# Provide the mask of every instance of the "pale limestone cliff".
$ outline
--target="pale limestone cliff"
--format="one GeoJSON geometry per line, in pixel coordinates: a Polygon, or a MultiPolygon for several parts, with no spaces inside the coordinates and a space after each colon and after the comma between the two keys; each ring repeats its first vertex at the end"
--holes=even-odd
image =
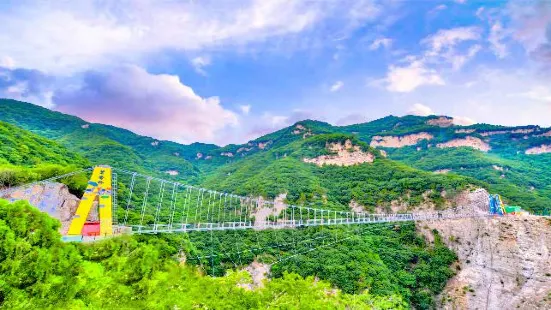
{"type": "Polygon", "coordinates": [[[415,145],[423,140],[429,140],[433,139],[433,135],[425,132],[413,134],[402,136],[374,136],[370,144],[373,147],[380,147],[399,148],[407,146],[415,145]]]}
{"type": "Polygon", "coordinates": [[[344,144],[340,143],[330,143],[325,146],[332,154],[328,155],[322,155],[315,158],[304,158],[303,161],[307,163],[311,163],[315,164],[319,166],[327,165],[350,166],[363,163],[371,163],[375,160],[375,156],[369,152],[363,152],[359,146],[354,146],[350,140],[346,140],[344,144]]]}
{"type": "Polygon", "coordinates": [[[478,150],[486,152],[487,152],[492,149],[491,148],[489,144],[476,137],[466,136],[468,137],[458,139],[454,139],[446,142],[437,144],[438,149],[439,148],[464,147],[471,147],[478,150]]]}

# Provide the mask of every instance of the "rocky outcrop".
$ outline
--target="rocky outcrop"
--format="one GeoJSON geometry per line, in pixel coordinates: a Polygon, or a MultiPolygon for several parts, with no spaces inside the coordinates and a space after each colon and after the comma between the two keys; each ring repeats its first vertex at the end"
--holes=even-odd
{"type": "Polygon", "coordinates": [[[287,207],[284,201],[285,201],[287,194],[281,194],[274,199],[273,205],[264,201],[263,197],[259,197],[257,206],[251,213],[255,220],[254,223],[255,229],[264,229],[265,224],[269,221],[270,216],[274,217],[278,217],[287,207]]]}
{"type": "Polygon", "coordinates": [[[313,135],[312,131],[304,126],[300,124],[297,124],[293,130],[292,133],[293,135],[297,135],[302,134],[302,138],[305,139],[308,137],[313,135]]]}
{"type": "MultiPolygon", "coordinates": [[[[62,225],[60,231],[63,235],[67,230],[71,220],[77,209],[80,199],[70,193],[66,185],[59,183],[47,183],[43,184],[38,184],[25,188],[17,188],[4,192],[0,197],[10,201],[27,200],[32,205],[60,221],[62,225]]],[[[89,220],[94,221],[98,220],[97,208],[92,208],[88,218],[89,220]]]]}
{"type": "Polygon", "coordinates": [[[551,144],[547,145],[544,144],[544,145],[539,146],[530,148],[525,151],[525,154],[532,155],[542,154],[547,153],[551,153],[551,144]]]}
{"type": "Polygon", "coordinates": [[[431,119],[426,122],[426,124],[434,126],[444,127],[443,128],[449,127],[454,125],[453,118],[445,117],[446,116],[442,116],[440,117],[435,119],[431,119]]]}
{"type": "Polygon", "coordinates": [[[551,309],[551,301],[548,297],[551,291],[551,229],[549,219],[530,216],[511,216],[464,219],[419,223],[418,228],[431,240],[430,230],[437,229],[444,242],[458,254],[457,275],[449,281],[441,297],[439,308],[446,309],[551,309]]]}
{"type": "Polygon", "coordinates": [[[319,166],[327,165],[348,166],[364,163],[372,163],[376,157],[371,153],[362,151],[360,147],[352,144],[351,140],[347,139],[344,144],[340,143],[330,143],[325,146],[330,152],[335,154],[327,155],[322,155],[315,158],[304,158],[303,161],[307,163],[311,163],[315,164],[319,166]]]}
{"type": "Polygon", "coordinates": [[[455,130],[455,133],[460,134],[460,133],[464,133],[468,134],[472,133],[476,131],[475,129],[459,129],[455,130]]]}
{"type": "Polygon", "coordinates": [[[462,147],[470,147],[484,152],[488,152],[491,148],[489,144],[485,142],[478,138],[470,136],[466,136],[468,137],[458,139],[454,139],[444,143],[441,143],[437,144],[438,149],[439,148],[462,147]]]}
{"type": "Polygon", "coordinates": [[[266,147],[268,147],[271,143],[272,145],[272,141],[271,140],[269,141],[263,142],[259,142],[258,144],[258,148],[262,150],[266,149],[266,147]]]}
{"type": "Polygon", "coordinates": [[[425,132],[413,134],[402,136],[374,136],[370,144],[373,147],[380,147],[397,148],[414,145],[418,143],[423,140],[429,140],[433,139],[433,135],[425,132]]]}
{"type": "Polygon", "coordinates": [[[261,263],[255,260],[244,269],[251,277],[252,283],[241,283],[237,285],[247,290],[252,290],[256,288],[262,287],[264,286],[264,282],[267,278],[268,274],[270,273],[271,265],[265,263],[261,263]]]}
{"type": "Polygon", "coordinates": [[[164,172],[167,174],[173,176],[179,175],[179,172],[175,170],[169,170],[164,172]]]}
{"type": "Polygon", "coordinates": [[[241,148],[237,149],[236,153],[237,151],[237,153],[248,152],[252,150],[252,148],[240,147],[241,148]]]}
{"type": "Polygon", "coordinates": [[[232,157],[234,156],[232,152],[223,152],[219,155],[227,157],[232,157]]]}

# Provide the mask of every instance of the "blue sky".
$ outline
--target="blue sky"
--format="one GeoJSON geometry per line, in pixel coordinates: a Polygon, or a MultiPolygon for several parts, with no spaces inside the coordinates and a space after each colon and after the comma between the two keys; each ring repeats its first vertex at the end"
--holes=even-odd
{"type": "Polygon", "coordinates": [[[89,121],[121,126],[142,134],[185,143],[197,141],[221,144],[241,143],[306,118],[321,120],[340,125],[369,121],[388,115],[419,115],[442,114],[454,117],[458,125],[480,122],[510,125],[533,124],[551,127],[551,1],[490,1],[299,0],[196,1],[152,0],[7,1],[0,4],[0,96],[27,101],[81,117],[89,121]]]}

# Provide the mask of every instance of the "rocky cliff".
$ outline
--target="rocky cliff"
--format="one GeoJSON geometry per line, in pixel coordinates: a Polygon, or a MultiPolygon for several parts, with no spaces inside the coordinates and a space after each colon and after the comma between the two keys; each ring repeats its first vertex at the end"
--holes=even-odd
{"type": "MultiPolygon", "coordinates": [[[[61,224],[60,232],[64,234],[67,230],[71,220],[78,206],[80,199],[70,193],[66,185],[59,183],[46,183],[44,184],[37,184],[24,188],[16,188],[0,193],[0,197],[11,201],[22,200],[26,200],[42,211],[47,213],[51,216],[60,220],[61,224]]],[[[88,220],[97,220],[98,217],[96,208],[92,208],[88,220]]]]}
{"type": "Polygon", "coordinates": [[[418,223],[419,230],[431,241],[432,237],[431,230],[436,229],[446,244],[457,253],[460,262],[456,265],[457,275],[450,280],[440,298],[439,308],[446,309],[551,309],[551,219],[531,216],[516,216],[510,215],[491,218],[478,218],[418,223]]]}

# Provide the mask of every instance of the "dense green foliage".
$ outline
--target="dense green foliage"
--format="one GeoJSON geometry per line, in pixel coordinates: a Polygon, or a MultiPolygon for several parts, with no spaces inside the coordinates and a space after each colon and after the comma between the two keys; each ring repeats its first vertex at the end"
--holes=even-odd
{"type": "Polygon", "coordinates": [[[111,239],[92,244],[82,244],[62,243],[58,232],[59,222],[38,211],[24,202],[10,204],[0,200],[0,307],[12,309],[166,309],[188,309],[195,308],[218,309],[254,309],[277,308],[324,309],[404,309],[406,305],[399,295],[375,296],[365,292],[358,295],[351,295],[331,290],[326,282],[316,281],[311,277],[304,279],[294,274],[287,274],[266,283],[265,287],[254,290],[247,290],[238,286],[250,282],[250,278],[244,273],[230,272],[227,276],[214,278],[203,276],[191,266],[179,265],[173,256],[177,250],[174,245],[158,238],[139,241],[129,237],[111,239]]]}
{"type": "Polygon", "coordinates": [[[543,154],[536,156],[531,156],[522,154],[506,155],[488,154],[468,148],[448,149],[434,149],[417,151],[412,148],[389,150],[390,157],[404,162],[419,169],[434,171],[442,169],[450,169],[452,174],[465,175],[484,182],[491,192],[500,193],[509,204],[522,206],[523,208],[537,212],[551,206],[551,174],[549,168],[551,164],[551,154],[543,154]]]}
{"type": "MultiPolygon", "coordinates": [[[[549,155],[522,155],[527,148],[551,143],[551,137],[542,135],[550,130],[533,126],[509,127],[484,124],[442,127],[430,125],[426,122],[439,117],[406,116],[402,117],[390,116],[366,123],[339,127],[322,122],[307,120],[264,136],[243,145],[230,145],[223,147],[197,143],[186,145],[140,136],[126,130],[101,124],[89,124],[83,120],[29,104],[10,100],[0,100],[0,119],[61,143],[69,149],[81,153],[94,164],[106,164],[194,184],[206,184],[217,188],[271,196],[287,191],[292,202],[302,195],[305,202],[314,203],[329,192],[336,193],[331,187],[334,179],[323,180],[326,172],[334,176],[332,169],[314,169],[300,162],[302,157],[327,154],[324,144],[347,134],[353,136],[353,143],[365,149],[375,135],[390,135],[399,136],[420,132],[427,132],[434,136],[434,140],[420,142],[417,146],[398,149],[385,149],[392,159],[401,161],[410,166],[431,172],[442,169],[451,169],[452,173],[469,177],[465,179],[456,178],[452,183],[462,183],[458,187],[464,187],[465,182],[476,183],[501,194],[509,202],[536,211],[549,206],[551,186],[549,169],[549,155]],[[489,154],[465,148],[441,150],[428,146],[469,135],[487,141],[492,149],[489,154]],[[178,176],[168,175],[165,171],[178,171],[178,176]],[[504,167],[507,172],[496,171],[494,166],[504,167]],[[487,137],[485,132],[500,132],[487,137]],[[282,158],[292,154],[295,160],[282,158]],[[300,180],[304,185],[295,183],[300,180]],[[297,176],[291,176],[293,170],[297,176]],[[256,175],[255,180],[249,180],[256,175]]],[[[396,199],[392,192],[408,190],[404,188],[418,183],[402,181],[402,172],[394,176],[394,171],[400,171],[409,167],[386,163],[379,168],[389,168],[389,183],[402,182],[403,186],[383,186],[383,191],[374,195],[367,185],[358,187],[355,196],[361,196],[361,190],[372,198],[361,200],[370,206],[396,199]],[[392,199],[383,198],[389,192],[392,199]]],[[[420,188],[426,185],[432,190],[433,199],[439,200],[437,190],[450,180],[438,180],[436,185],[433,181],[421,182],[420,188]]],[[[345,194],[340,198],[328,196],[328,200],[343,202],[354,195],[345,194]]],[[[419,202],[418,189],[413,189],[415,194],[410,202],[414,205],[419,202]]],[[[367,173],[354,173],[360,181],[367,173]]],[[[419,174],[419,170],[410,170],[410,174],[419,174]]],[[[380,172],[373,168],[369,175],[380,172]]],[[[380,184],[372,184],[373,189],[379,188],[380,184]]],[[[363,182],[372,181],[368,176],[363,182]]],[[[426,174],[419,178],[431,178],[426,174]]]]}
{"type": "Polygon", "coordinates": [[[274,197],[281,193],[287,193],[287,199],[290,203],[323,205],[323,209],[347,209],[351,199],[367,207],[384,206],[390,205],[392,201],[399,200],[413,207],[423,202],[423,194],[428,191],[435,193],[430,198],[439,205],[443,202],[440,193],[444,190],[451,193],[465,189],[470,184],[477,184],[476,180],[469,179],[455,175],[437,175],[412,168],[400,163],[383,158],[379,153],[353,136],[341,134],[331,134],[316,136],[296,141],[284,146],[272,148],[267,151],[251,155],[247,159],[228,164],[218,169],[217,173],[207,177],[204,183],[207,187],[212,187],[245,195],[248,194],[274,197]],[[326,143],[344,143],[347,139],[365,150],[376,154],[375,162],[346,167],[334,166],[319,167],[312,164],[305,164],[301,159],[327,154],[326,143]]]}
{"type": "Polygon", "coordinates": [[[71,152],[57,143],[53,141],[28,132],[17,127],[0,121],[0,165],[8,164],[22,166],[35,166],[46,163],[56,163],[62,165],[77,165],[82,166],[87,164],[87,161],[80,155],[74,152],[71,152]]]}
{"type": "Polygon", "coordinates": [[[172,178],[166,171],[173,170],[180,172],[178,178],[193,182],[198,176],[198,172],[187,159],[195,158],[196,153],[216,148],[217,146],[197,143],[187,146],[167,141],[161,141],[151,138],[137,135],[127,130],[111,126],[99,124],[91,124],[79,118],[56,112],[30,104],[11,100],[0,99],[0,121],[8,122],[47,138],[53,139],[72,151],[80,152],[93,164],[111,164],[121,168],[172,178]]]}
{"type": "MultiPolygon", "coordinates": [[[[321,122],[307,120],[241,145],[218,146],[198,143],[187,145],[140,136],[126,130],[101,124],[90,124],[81,119],[13,100],[0,100],[0,120],[13,124],[0,123],[0,187],[26,183],[96,164],[103,164],[247,196],[276,197],[285,192],[287,202],[332,210],[349,210],[352,200],[371,210],[398,202],[412,209],[429,200],[439,207],[455,194],[474,185],[502,194],[506,201],[536,211],[551,205],[551,154],[523,155],[526,148],[551,143],[551,138],[541,135],[549,130],[535,126],[513,127],[485,125],[438,127],[426,123],[437,116],[387,117],[367,123],[340,127],[321,122]],[[308,164],[303,159],[333,154],[328,146],[331,142],[344,144],[346,140],[377,157],[374,162],[345,167],[308,164]],[[420,132],[430,133],[434,138],[410,147],[384,149],[388,156],[369,146],[374,135],[401,136],[420,132]],[[434,144],[469,135],[486,141],[493,149],[487,153],[468,148],[435,149],[434,144]],[[507,131],[496,135],[486,136],[485,131],[507,131]],[[435,170],[451,169],[449,174],[434,174],[435,170]],[[178,171],[178,176],[167,175],[166,171],[178,171]],[[474,131],[465,134],[457,129],[474,131]],[[534,131],[528,135],[521,130],[534,131]]],[[[13,205],[0,202],[0,305],[10,308],[187,308],[363,308],[367,307],[396,308],[411,306],[421,309],[434,307],[434,298],[453,274],[450,266],[457,257],[442,244],[436,231],[434,244],[428,244],[416,234],[414,225],[303,229],[294,230],[197,233],[180,236],[149,236],[117,238],[87,245],[63,244],[56,232],[59,224],[21,202],[13,205]],[[249,281],[245,273],[235,272],[255,260],[272,263],[272,279],[264,288],[250,291],[239,288],[237,284],[249,281]],[[176,257],[187,257],[187,264],[179,265],[176,257]],[[328,293],[333,286],[344,292],[328,293]],[[206,278],[201,271],[215,276],[206,278]]],[[[137,194],[144,191],[145,184],[139,183],[127,207],[119,208],[117,215],[122,218],[128,210],[129,221],[143,222],[138,211],[144,199],[137,194]]],[[[85,175],[64,180],[76,194],[83,189],[85,175]]],[[[129,181],[120,175],[119,197],[127,197],[129,181]]],[[[148,211],[143,216],[144,224],[153,224],[156,214],[148,211]]],[[[160,196],[153,188],[149,205],[158,205],[160,196]]],[[[161,209],[160,217],[170,217],[167,207],[161,209]]]]}
{"type": "Polygon", "coordinates": [[[414,223],[400,225],[363,225],[348,227],[317,227],[292,230],[225,232],[204,233],[198,232],[190,234],[191,248],[187,249],[190,254],[189,261],[194,264],[199,260],[194,257],[207,257],[199,259],[208,274],[223,275],[226,268],[233,268],[251,263],[255,259],[268,263],[278,262],[272,266],[272,278],[278,278],[289,272],[299,274],[304,277],[314,276],[327,281],[347,293],[360,293],[367,290],[374,296],[399,295],[417,308],[425,309],[434,305],[433,297],[441,291],[449,278],[455,274],[449,267],[457,258],[455,254],[444,246],[436,232],[434,245],[427,244],[424,239],[416,235],[414,223]],[[222,254],[210,257],[211,253],[222,254]]]}
{"type": "MultiPolygon", "coordinates": [[[[68,150],[64,147],[53,141],[36,135],[12,125],[0,121],[0,188],[13,186],[64,174],[90,165],[86,159],[77,153],[68,150]]],[[[65,180],[72,190],[78,192],[82,189],[82,185],[85,181],[74,178],[70,178],[65,180]]]]}

